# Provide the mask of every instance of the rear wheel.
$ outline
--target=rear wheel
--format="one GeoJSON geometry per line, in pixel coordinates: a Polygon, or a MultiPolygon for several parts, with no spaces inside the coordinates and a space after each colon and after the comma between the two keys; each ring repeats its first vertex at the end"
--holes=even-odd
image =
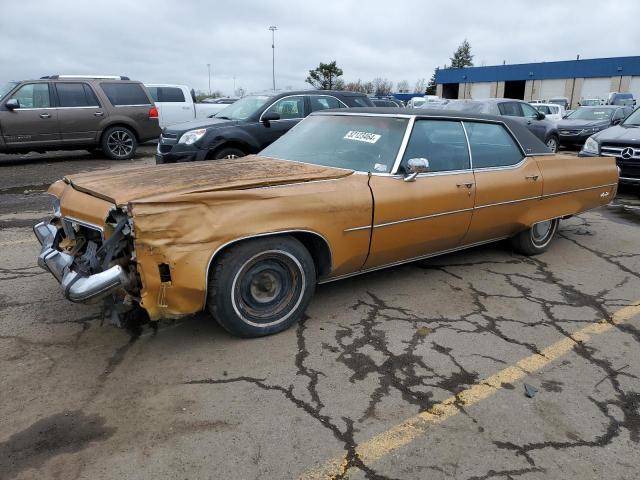
{"type": "Polygon", "coordinates": [[[549,245],[556,233],[559,225],[559,219],[553,219],[536,223],[526,230],[520,233],[511,239],[511,243],[514,250],[524,255],[530,256],[539,254],[547,250],[549,245]]]}
{"type": "Polygon", "coordinates": [[[312,257],[304,246],[297,240],[291,237],[284,236],[251,240],[237,244],[224,252],[214,264],[210,272],[210,283],[208,293],[208,309],[220,325],[233,335],[245,337],[259,337],[283,331],[298,321],[309,303],[315,289],[316,273],[312,257]]]}
{"type": "Polygon", "coordinates": [[[128,128],[120,126],[108,128],[104,133],[101,140],[101,149],[107,157],[113,160],[127,160],[133,158],[136,152],[138,144],[137,140],[133,132],[128,128]]]}
{"type": "Polygon", "coordinates": [[[215,159],[232,159],[242,157],[246,155],[243,151],[237,148],[233,147],[229,147],[227,148],[223,148],[215,153],[213,157],[215,159]]]}

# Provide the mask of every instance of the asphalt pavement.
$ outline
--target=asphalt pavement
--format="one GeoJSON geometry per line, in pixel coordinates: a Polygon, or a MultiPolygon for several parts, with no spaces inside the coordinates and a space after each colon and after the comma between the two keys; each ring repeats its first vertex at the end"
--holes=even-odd
{"type": "Polygon", "coordinates": [[[320,286],[303,322],[282,334],[248,341],[229,336],[205,314],[126,331],[103,322],[98,306],[73,304],[63,299],[57,282],[35,265],[38,248],[30,227],[49,213],[48,184],[68,173],[152,163],[153,146],[144,146],[136,160],[118,163],[84,152],[0,157],[0,479],[286,479],[290,478],[397,479],[637,479],[640,438],[640,191],[623,188],[613,204],[561,222],[559,235],[547,253],[530,259],[511,252],[506,244],[499,243],[320,286]]]}

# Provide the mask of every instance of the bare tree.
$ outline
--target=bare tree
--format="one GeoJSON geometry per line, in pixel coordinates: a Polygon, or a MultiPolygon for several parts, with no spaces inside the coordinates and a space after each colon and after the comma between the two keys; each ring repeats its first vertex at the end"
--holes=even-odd
{"type": "Polygon", "coordinates": [[[399,93],[409,93],[409,82],[406,80],[401,80],[397,85],[397,89],[399,93]]]}
{"type": "Polygon", "coordinates": [[[357,81],[352,81],[345,84],[345,90],[355,92],[363,93],[367,93],[367,92],[363,83],[359,78],[357,81]]]}
{"type": "Polygon", "coordinates": [[[425,94],[426,89],[427,87],[427,83],[425,78],[422,78],[417,80],[414,88],[414,92],[416,93],[425,94]]]}
{"type": "Polygon", "coordinates": [[[375,92],[375,88],[373,82],[369,81],[368,81],[364,83],[364,93],[368,94],[372,94],[375,92]]]}
{"type": "Polygon", "coordinates": [[[385,78],[377,77],[372,81],[374,89],[375,96],[382,96],[391,95],[393,88],[393,82],[385,78]]]}

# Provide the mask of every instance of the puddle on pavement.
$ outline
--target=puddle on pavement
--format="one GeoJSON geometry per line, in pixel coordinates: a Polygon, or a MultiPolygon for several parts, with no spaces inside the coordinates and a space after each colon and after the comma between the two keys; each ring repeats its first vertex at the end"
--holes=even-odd
{"type": "Polygon", "coordinates": [[[27,185],[6,188],[0,189],[0,195],[14,194],[23,195],[45,193],[51,184],[47,183],[47,184],[27,185]]]}

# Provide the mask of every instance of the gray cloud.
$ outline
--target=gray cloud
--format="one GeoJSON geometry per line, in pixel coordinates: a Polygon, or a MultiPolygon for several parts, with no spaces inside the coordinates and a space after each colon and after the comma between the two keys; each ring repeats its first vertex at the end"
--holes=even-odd
{"type": "Polygon", "coordinates": [[[640,5],[637,0],[577,1],[538,0],[480,1],[356,0],[318,2],[241,0],[231,1],[121,1],[63,1],[30,0],[5,2],[0,9],[0,82],[58,73],[122,74],[147,82],[186,84],[201,90],[207,90],[207,63],[213,64],[212,88],[232,94],[233,82],[251,92],[271,87],[271,39],[268,25],[276,24],[276,79],[278,87],[305,88],[306,72],[322,61],[336,60],[343,69],[345,81],[383,76],[397,82],[406,78],[412,86],[418,78],[429,78],[435,67],[444,65],[464,37],[470,41],[477,65],[572,59],[578,54],[583,58],[635,55],[640,41],[640,32],[628,22],[640,18],[640,5]]]}

